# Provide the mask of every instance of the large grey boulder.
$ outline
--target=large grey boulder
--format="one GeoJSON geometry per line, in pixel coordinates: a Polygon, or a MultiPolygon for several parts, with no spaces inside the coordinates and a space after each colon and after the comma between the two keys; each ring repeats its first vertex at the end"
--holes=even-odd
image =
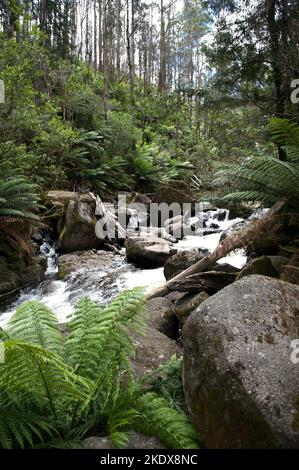
{"type": "Polygon", "coordinates": [[[97,221],[95,216],[90,206],[78,199],[76,200],[71,200],[68,205],[65,213],[60,223],[59,227],[60,235],[59,240],[62,253],[72,253],[70,252],[89,250],[98,248],[103,245],[103,241],[97,238],[95,229],[97,221]]]}
{"type": "Polygon", "coordinates": [[[145,267],[160,267],[164,266],[167,260],[173,255],[177,252],[168,241],[157,237],[132,237],[127,239],[126,244],[125,242],[127,257],[128,261],[145,267]]]}
{"type": "Polygon", "coordinates": [[[299,428],[298,424],[299,408],[298,400],[299,392],[299,365],[291,362],[291,344],[294,339],[299,338],[299,287],[263,276],[253,275],[244,278],[228,287],[206,301],[188,318],[183,330],[184,358],[184,387],[187,404],[195,424],[201,433],[207,448],[299,448],[299,428]]]}

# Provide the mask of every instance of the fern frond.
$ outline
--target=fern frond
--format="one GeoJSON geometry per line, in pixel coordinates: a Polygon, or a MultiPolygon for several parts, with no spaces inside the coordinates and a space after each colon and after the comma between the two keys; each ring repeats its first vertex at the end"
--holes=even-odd
{"type": "Polygon", "coordinates": [[[16,312],[11,319],[7,327],[7,332],[10,338],[42,347],[43,348],[61,355],[62,349],[62,336],[59,329],[57,317],[54,314],[47,306],[35,301],[24,303],[24,304],[17,308],[16,312]]]}
{"type": "Polygon", "coordinates": [[[8,341],[4,343],[5,347],[5,364],[1,366],[0,383],[0,389],[5,389],[13,393],[17,391],[25,396],[30,395],[35,402],[40,406],[44,406],[48,413],[54,416],[56,420],[60,419],[64,420],[66,416],[77,403],[83,403],[92,392],[93,388],[93,384],[82,378],[77,376],[71,369],[67,367],[58,355],[34,345],[29,344],[16,341],[8,341]]]}
{"type": "Polygon", "coordinates": [[[136,430],[141,432],[146,435],[154,436],[161,440],[169,449],[192,449],[199,448],[199,437],[197,432],[185,414],[171,407],[166,399],[158,397],[155,393],[146,393],[137,400],[135,407],[141,417],[135,422],[134,426],[136,430]]]}
{"type": "MultiPolygon", "coordinates": [[[[134,351],[132,342],[125,328],[126,326],[131,328],[140,324],[140,319],[145,308],[145,302],[141,289],[136,289],[132,291],[123,292],[120,296],[104,309],[100,308],[97,304],[87,299],[80,300],[75,315],[69,326],[71,332],[66,342],[66,348],[67,362],[82,376],[91,378],[99,377],[98,382],[106,385],[111,390],[112,384],[113,376],[120,377],[121,370],[128,364],[127,358],[133,355],[134,351]]],[[[115,389],[115,382],[113,386],[115,389]]]]}

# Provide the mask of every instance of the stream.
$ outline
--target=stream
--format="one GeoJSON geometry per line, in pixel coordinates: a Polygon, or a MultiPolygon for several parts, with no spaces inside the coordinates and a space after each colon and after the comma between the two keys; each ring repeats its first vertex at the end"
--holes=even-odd
{"type": "MultiPolygon", "coordinates": [[[[58,280],[58,257],[59,253],[57,242],[53,242],[50,238],[46,238],[40,248],[41,254],[47,258],[47,264],[46,279],[35,288],[28,288],[23,290],[18,299],[9,306],[0,315],[0,327],[5,326],[19,305],[25,302],[34,300],[42,302],[55,312],[60,323],[65,323],[74,310],[76,304],[81,297],[86,296],[103,304],[108,303],[124,290],[141,286],[147,291],[165,284],[164,268],[150,269],[141,269],[126,261],[125,250],[119,255],[113,255],[113,262],[107,268],[95,269],[80,269],[69,275],[63,280],[58,280]]],[[[193,236],[189,236],[178,242],[175,247],[180,251],[206,250],[211,253],[218,246],[223,232],[233,230],[234,226],[246,223],[243,219],[230,220],[229,211],[221,209],[217,209],[198,214],[187,222],[191,224],[204,220],[205,231],[210,234],[200,233],[193,236]]],[[[220,264],[227,263],[241,269],[247,262],[245,250],[239,250],[218,262],[220,264]]]]}

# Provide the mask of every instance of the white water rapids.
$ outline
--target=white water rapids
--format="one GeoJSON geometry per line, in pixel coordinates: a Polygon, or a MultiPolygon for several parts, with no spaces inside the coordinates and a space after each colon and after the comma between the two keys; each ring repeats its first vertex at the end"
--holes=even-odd
{"type": "MultiPolygon", "coordinates": [[[[67,318],[73,311],[78,300],[83,296],[87,296],[102,303],[107,303],[123,290],[141,286],[148,290],[163,285],[165,281],[163,268],[153,269],[139,269],[126,262],[125,255],[119,257],[112,270],[103,271],[79,271],[70,275],[64,281],[57,280],[58,269],[57,264],[57,246],[46,239],[41,247],[41,253],[48,258],[48,268],[46,274],[46,280],[36,288],[23,290],[17,301],[8,307],[0,316],[0,327],[6,325],[18,306],[27,301],[37,300],[43,303],[53,310],[61,323],[67,322],[67,318]]],[[[240,219],[229,220],[229,211],[218,210],[205,212],[205,228],[209,229],[217,224],[218,228],[215,232],[205,236],[201,234],[186,237],[175,246],[179,251],[206,250],[212,253],[218,245],[223,232],[228,230],[232,230],[235,225],[244,221],[240,219]]],[[[247,258],[244,250],[240,250],[219,261],[220,264],[227,263],[241,269],[246,264],[247,258]]],[[[191,223],[198,221],[202,214],[188,221],[191,223]]]]}

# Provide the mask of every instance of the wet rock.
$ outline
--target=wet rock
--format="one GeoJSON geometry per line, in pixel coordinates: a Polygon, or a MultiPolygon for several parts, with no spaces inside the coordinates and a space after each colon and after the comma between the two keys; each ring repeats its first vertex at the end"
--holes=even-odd
{"type": "Polygon", "coordinates": [[[60,234],[59,238],[60,246],[62,253],[70,253],[76,251],[88,250],[101,247],[103,243],[99,238],[97,238],[95,230],[97,221],[91,208],[85,203],[79,200],[71,200],[68,205],[65,213],[59,225],[59,230],[60,234]]]}
{"type": "Polygon", "coordinates": [[[279,278],[279,274],[278,272],[274,267],[272,263],[270,258],[266,256],[262,256],[251,261],[245,266],[238,276],[237,280],[241,279],[244,277],[255,274],[262,275],[274,278],[279,278]]]}
{"type": "Polygon", "coordinates": [[[181,358],[182,352],[177,343],[155,329],[147,326],[144,337],[135,333],[130,333],[130,335],[133,339],[134,344],[136,348],[136,355],[135,359],[131,361],[133,368],[133,373],[136,378],[142,377],[145,373],[150,372],[156,369],[161,365],[168,363],[173,356],[176,355],[181,358]]]}
{"type": "Polygon", "coordinates": [[[294,254],[293,255],[288,261],[287,266],[281,266],[281,279],[291,283],[299,285],[299,252],[294,254]]]}
{"type": "Polygon", "coordinates": [[[188,319],[183,330],[184,358],[184,386],[186,401],[194,422],[201,433],[206,448],[274,448],[278,447],[299,448],[299,429],[296,425],[296,414],[298,415],[298,399],[299,381],[298,366],[291,362],[291,343],[299,335],[299,287],[262,276],[253,275],[244,278],[223,290],[203,303],[188,319]]]}
{"type": "Polygon", "coordinates": [[[159,331],[168,337],[172,339],[178,339],[179,324],[177,318],[174,313],[173,308],[172,302],[165,298],[156,298],[150,300],[147,304],[148,322],[149,326],[159,331]]]}
{"type": "Polygon", "coordinates": [[[184,292],[201,292],[203,291],[210,295],[214,295],[219,291],[236,281],[236,273],[228,273],[221,271],[208,271],[206,272],[202,272],[186,276],[182,279],[178,281],[172,280],[171,284],[168,288],[175,291],[184,292]]]}
{"type": "Polygon", "coordinates": [[[123,257],[113,252],[90,250],[92,251],[78,251],[73,253],[67,254],[60,256],[58,260],[59,270],[59,278],[63,279],[70,274],[73,273],[84,270],[93,271],[97,270],[101,270],[105,271],[114,269],[116,264],[118,264],[123,258],[123,257]]]}
{"type": "Polygon", "coordinates": [[[220,222],[223,221],[225,221],[228,213],[227,212],[226,210],[219,210],[214,216],[213,218],[220,222]]]}
{"type": "Polygon", "coordinates": [[[0,295],[3,295],[18,288],[20,285],[20,279],[18,275],[10,269],[9,265],[7,261],[4,257],[0,257],[0,274],[1,272],[0,281],[0,295]]]}
{"type": "MultiPolygon", "coordinates": [[[[135,432],[131,432],[129,438],[129,442],[125,449],[167,449],[157,438],[153,437],[149,437],[139,433],[135,432]]],[[[110,441],[109,437],[98,437],[94,436],[88,438],[83,441],[83,448],[87,450],[98,450],[113,449],[112,445],[110,441]]]]}
{"type": "Polygon", "coordinates": [[[177,250],[173,249],[172,245],[166,240],[154,237],[131,237],[125,242],[127,257],[128,261],[139,265],[145,267],[159,267],[164,266],[166,262],[173,254],[177,253],[177,250]]]}
{"type": "Polygon", "coordinates": [[[164,267],[164,274],[167,281],[173,278],[197,262],[203,259],[204,255],[200,252],[194,251],[190,252],[182,252],[178,253],[171,257],[167,261],[164,267]]]}

